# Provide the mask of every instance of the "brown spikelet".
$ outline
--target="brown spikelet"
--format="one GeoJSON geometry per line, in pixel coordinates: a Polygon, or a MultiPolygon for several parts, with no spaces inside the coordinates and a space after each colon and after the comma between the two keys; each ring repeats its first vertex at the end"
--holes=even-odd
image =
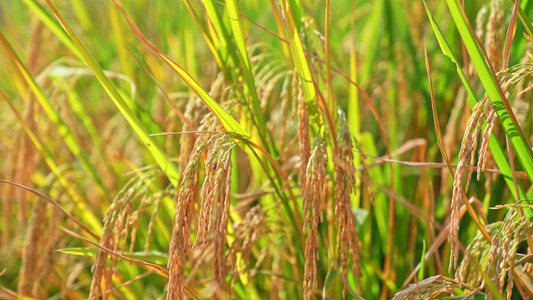
{"type": "MultiPolygon", "coordinates": [[[[338,228],[337,245],[337,252],[341,259],[342,274],[347,280],[348,276],[348,261],[350,257],[352,261],[351,269],[359,287],[359,291],[361,294],[361,284],[360,279],[361,275],[359,253],[360,243],[357,237],[357,233],[355,225],[355,218],[352,212],[350,195],[355,192],[356,177],[355,176],[355,168],[353,164],[353,146],[350,133],[344,118],[342,118],[340,127],[338,131],[339,152],[335,160],[335,180],[336,184],[335,193],[335,221],[338,228]]],[[[345,297],[346,291],[346,283],[343,292],[343,297],[345,297]]]]}
{"type": "Polygon", "coordinates": [[[188,164],[185,170],[179,187],[176,191],[174,199],[176,204],[176,209],[173,227],[172,238],[169,249],[169,259],[167,267],[169,271],[169,278],[167,299],[184,299],[185,268],[186,258],[188,250],[190,235],[190,225],[192,217],[190,214],[191,204],[194,200],[195,188],[198,178],[197,174],[202,151],[204,150],[204,147],[198,147],[192,154],[188,164]]]}
{"type": "Polygon", "coordinates": [[[208,232],[213,231],[214,256],[213,263],[213,281],[215,292],[224,288],[227,271],[224,249],[226,242],[226,238],[231,191],[231,174],[232,168],[231,153],[234,143],[231,139],[227,139],[221,137],[214,141],[212,146],[208,149],[208,159],[206,165],[206,174],[203,186],[201,191],[202,199],[202,204],[198,224],[198,231],[197,238],[193,246],[194,249],[201,238],[202,245],[206,241],[208,232]]]}
{"type": "MultiPolygon", "coordinates": [[[[466,97],[464,96],[465,90],[461,89],[461,93],[457,96],[453,107],[452,108],[448,122],[444,131],[443,141],[444,147],[447,151],[451,151],[447,155],[455,155],[456,147],[458,143],[458,133],[463,131],[464,122],[461,122],[466,112],[464,108],[466,104],[466,97]]],[[[449,176],[449,171],[444,168],[441,172],[442,182],[441,187],[446,196],[449,196],[448,192],[449,176]]]]}
{"type": "MultiPolygon", "coordinates": [[[[484,155],[485,155],[483,163],[485,164],[485,168],[496,168],[496,164],[493,156],[491,152],[489,151],[485,151],[484,155]]],[[[484,188],[488,191],[492,189],[492,185],[495,180],[496,180],[497,176],[497,174],[491,174],[487,175],[486,173],[485,179],[484,188]]]]}
{"type": "Polygon", "coordinates": [[[496,116],[496,114],[492,105],[488,105],[489,111],[487,115],[486,126],[482,136],[482,141],[479,152],[479,157],[477,167],[477,180],[480,181],[481,172],[485,171],[488,146],[488,142],[490,138],[491,134],[493,130],[496,116]]]}
{"type": "Polygon", "coordinates": [[[229,157],[226,161],[219,162],[222,164],[221,168],[223,168],[220,173],[224,173],[224,180],[220,184],[220,192],[218,195],[217,206],[214,220],[215,224],[214,229],[214,238],[213,236],[215,252],[213,263],[213,281],[216,285],[216,289],[220,290],[224,289],[227,270],[224,247],[226,244],[227,224],[230,204],[231,184],[231,159],[229,157]]]}
{"type": "MultiPolygon", "coordinates": [[[[231,161],[231,150],[233,146],[233,142],[222,137],[211,143],[214,144],[208,150],[208,156],[205,169],[206,173],[204,183],[201,190],[202,204],[198,224],[198,238],[193,247],[195,247],[201,237],[201,243],[204,243],[208,234],[211,230],[214,224],[222,224],[213,220],[213,212],[215,208],[218,209],[219,196],[223,195],[222,204],[226,199],[226,193],[225,184],[228,180],[228,171],[231,172],[231,166],[227,166],[231,161]]],[[[222,210],[227,208],[223,205],[222,210]]]]}
{"type": "MultiPolygon", "coordinates": [[[[193,148],[196,149],[189,157],[187,166],[184,171],[180,187],[175,193],[176,211],[172,240],[170,246],[168,267],[170,275],[167,299],[184,299],[184,286],[186,281],[185,270],[186,257],[188,253],[192,220],[195,218],[195,204],[200,205],[201,209],[199,213],[198,238],[195,243],[202,237],[202,244],[212,224],[221,224],[213,223],[211,215],[213,208],[213,203],[220,187],[218,183],[224,178],[220,173],[212,172],[215,165],[215,172],[219,167],[216,158],[221,155],[221,144],[226,143],[226,147],[233,148],[233,143],[214,137],[208,133],[201,133],[196,137],[193,148]],[[208,156],[207,171],[201,194],[206,198],[202,204],[198,203],[200,193],[198,189],[198,175],[199,165],[203,152],[207,149],[208,156]],[[218,187],[215,193],[214,186],[218,187]]],[[[215,115],[210,112],[203,116],[197,131],[222,131],[222,126],[215,115]]],[[[228,152],[225,157],[229,161],[229,149],[225,148],[228,152]]],[[[219,91],[219,87],[211,91],[219,91]]],[[[220,167],[224,167],[224,159],[220,167]]]]}
{"type": "MultiPolygon", "coordinates": [[[[450,263],[449,269],[451,273],[452,263],[455,268],[457,267],[458,253],[458,246],[459,242],[458,238],[459,222],[459,213],[461,201],[463,197],[463,192],[462,185],[470,180],[466,176],[469,172],[466,167],[467,165],[472,159],[475,150],[474,145],[477,145],[477,133],[479,132],[480,122],[483,118],[484,106],[487,101],[481,101],[475,106],[469,119],[467,125],[461,146],[456,172],[454,177],[452,198],[451,205],[451,211],[450,232],[448,238],[451,244],[452,259],[450,263]]],[[[468,192],[466,187],[464,193],[468,192]]]]}
{"type": "Polygon", "coordinates": [[[216,145],[208,149],[208,156],[206,166],[206,173],[201,192],[202,204],[198,224],[198,237],[193,246],[194,249],[200,239],[203,244],[207,238],[207,235],[211,228],[212,224],[213,210],[213,206],[218,197],[219,192],[218,185],[221,179],[221,172],[217,172],[217,164],[216,157],[219,145],[216,145]]]}
{"type": "Polygon", "coordinates": [[[304,294],[304,299],[312,299],[313,290],[317,288],[317,266],[316,264],[319,259],[319,248],[318,225],[322,220],[323,216],[322,211],[322,204],[325,200],[326,170],[327,159],[326,144],[325,140],[321,137],[317,137],[310,156],[305,175],[305,187],[303,191],[303,210],[305,218],[303,232],[307,232],[307,236],[304,254],[305,260],[304,280],[303,284],[304,294]]]}
{"type": "MultiPolygon", "coordinates": [[[[479,142],[479,134],[482,128],[483,123],[485,118],[487,118],[492,109],[492,106],[486,98],[484,101],[480,101],[480,105],[485,107],[483,111],[477,118],[477,124],[474,124],[473,132],[472,133],[469,147],[471,151],[470,156],[470,160],[467,165],[471,166],[475,164],[475,152],[478,146],[479,142]]],[[[466,182],[464,190],[466,195],[469,189],[469,186],[474,169],[470,168],[466,177],[466,182]]],[[[468,124],[467,127],[468,129],[468,124]]]]}
{"type": "MultiPolygon", "coordinates": [[[[195,144],[196,139],[196,135],[192,134],[184,134],[180,136],[180,153],[178,159],[179,172],[182,174],[186,167],[190,156],[195,144]]],[[[189,100],[187,105],[185,109],[184,115],[194,126],[199,126],[200,122],[205,111],[205,106],[202,101],[198,97],[194,96],[189,100]]],[[[183,132],[194,130],[191,128],[185,123],[182,128],[183,132]]]]}
{"type": "MultiPolygon", "coordinates": [[[[186,124],[183,125],[182,131],[189,131],[193,130],[204,131],[215,131],[220,125],[220,123],[216,117],[212,113],[207,111],[206,107],[202,100],[198,96],[193,96],[188,102],[185,110],[184,115],[196,128],[191,128],[186,124]]],[[[178,160],[179,166],[179,172],[183,173],[188,164],[190,155],[194,149],[205,142],[209,138],[210,134],[185,134],[180,136],[180,144],[181,146],[178,160]]],[[[223,73],[219,73],[216,79],[211,85],[210,96],[214,99],[218,99],[222,97],[225,83],[225,79],[223,73]]]]}

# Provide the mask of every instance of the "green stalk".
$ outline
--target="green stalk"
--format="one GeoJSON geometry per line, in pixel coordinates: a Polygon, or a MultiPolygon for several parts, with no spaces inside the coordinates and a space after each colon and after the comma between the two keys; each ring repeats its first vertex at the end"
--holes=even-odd
{"type": "Polygon", "coordinates": [[[229,43],[231,37],[223,23],[222,18],[219,13],[214,4],[214,0],[201,0],[204,6],[208,17],[215,31],[218,36],[220,54],[225,63],[225,67],[234,64],[232,65],[237,66],[239,59],[234,48],[231,43],[229,43]]]}
{"type": "Polygon", "coordinates": [[[251,98],[250,100],[252,108],[253,115],[256,119],[256,123],[258,126],[258,133],[263,147],[269,150],[270,153],[277,154],[270,132],[267,128],[265,119],[260,106],[260,101],[255,84],[255,80],[252,71],[252,67],[249,58],[244,37],[241,26],[235,0],[226,0],[226,6],[239,59],[240,63],[240,67],[244,75],[245,80],[244,91],[244,95],[251,98]],[[265,136],[270,137],[268,141],[265,136]]]}

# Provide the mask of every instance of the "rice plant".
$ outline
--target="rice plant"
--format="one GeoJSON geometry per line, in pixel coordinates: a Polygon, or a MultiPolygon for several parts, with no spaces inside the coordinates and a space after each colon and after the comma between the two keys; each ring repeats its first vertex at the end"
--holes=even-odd
{"type": "Polygon", "coordinates": [[[4,0],[0,5],[0,177],[0,299],[533,299],[533,114],[531,86],[533,76],[533,3],[529,1],[501,1],[301,0],[239,1],[4,0]]]}

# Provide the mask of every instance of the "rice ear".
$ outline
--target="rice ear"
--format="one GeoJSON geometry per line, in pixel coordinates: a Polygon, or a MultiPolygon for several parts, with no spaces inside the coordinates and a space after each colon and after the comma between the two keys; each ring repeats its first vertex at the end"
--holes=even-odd
{"type": "MultiPolygon", "coordinates": [[[[457,269],[459,239],[458,241],[459,217],[459,212],[461,200],[468,191],[470,180],[473,170],[467,170],[469,165],[473,165],[475,161],[475,153],[479,139],[479,134],[485,119],[487,120],[487,126],[483,132],[477,169],[478,173],[477,176],[478,180],[485,165],[487,153],[488,141],[493,130],[495,119],[494,109],[490,103],[486,94],[473,108],[471,116],[469,117],[461,145],[456,172],[454,176],[451,206],[451,226],[448,240],[449,239],[451,246],[452,260],[450,261],[449,270],[451,272],[452,266],[457,269]]],[[[505,70],[500,71],[497,75],[507,96],[511,94],[520,81],[527,75],[533,73],[533,66],[529,64],[515,66],[505,70]]]]}
{"type": "Polygon", "coordinates": [[[186,259],[188,252],[190,236],[190,225],[192,217],[190,213],[191,208],[191,204],[194,200],[194,193],[197,182],[197,173],[202,152],[205,147],[198,147],[192,154],[187,167],[184,172],[180,186],[176,190],[174,198],[176,205],[176,209],[173,227],[172,238],[169,249],[169,258],[167,268],[169,271],[169,279],[167,299],[184,299],[185,268],[186,259]]]}
{"type": "Polygon", "coordinates": [[[334,160],[335,166],[335,222],[338,228],[337,243],[337,252],[341,259],[341,263],[342,275],[346,278],[343,291],[343,297],[345,297],[346,291],[346,284],[348,276],[348,261],[350,257],[352,262],[351,269],[359,288],[359,293],[362,293],[361,276],[361,265],[359,255],[360,247],[355,224],[355,217],[352,212],[350,195],[355,192],[355,187],[356,181],[353,154],[353,147],[352,138],[344,116],[341,116],[337,139],[339,144],[339,153],[337,153],[334,160]]]}
{"type": "Polygon", "coordinates": [[[471,161],[474,155],[475,150],[474,145],[477,145],[477,135],[484,110],[484,105],[489,101],[485,99],[485,101],[481,101],[475,106],[469,119],[461,145],[457,167],[454,177],[451,207],[450,234],[448,238],[451,244],[451,248],[452,258],[450,262],[449,269],[451,273],[452,265],[457,269],[458,251],[458,246],[459,242],[458,238],[459,222],[459,214],[461,202],[464,194],[467,190],[463,191],[462,187],[464,183],[469,181],[466,175],[470,173],[467,169],[467,163],[471,161]]]}
{"type": "Polygon", "coordinates": [[[325,200],[326,196],[325,190],[326,180],[326,166],[327,162],[326,141],[321,137],[316,137],[306,170],[305,179],[305,188],[303,191],[303,210],[305,218],[304,223],[304,235],[307,230],[307,236],[304,255],[305,260],[304,279],[303,285],[304,293],[304,299],[311,299],[313,294],[313,290],[317,288],[317,262],[319,259],[319,248],[318,223],[322,221],[322,204],[325,200]]]}

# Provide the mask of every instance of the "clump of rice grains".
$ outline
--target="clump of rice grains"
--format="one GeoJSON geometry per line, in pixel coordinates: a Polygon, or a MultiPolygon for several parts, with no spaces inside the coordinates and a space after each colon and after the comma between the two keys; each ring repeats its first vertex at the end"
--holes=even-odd
{"type": "MultiPolygon", "coordinates": [[[[458,258],[458,248],[459,212],[462,198],[468,191],[471,176],[474,169],[468,167],[474,164],[475,158],[475,151],[478,145],[478,137],[485,119],[488,124],[483,132],[481,146],[479,152],[478,168],[477,171],[479,180],[481,172],[485,171],[485,164],[489,140],[496,120],[496,113],[486,94],[474,107],[467,124],[461,145],[458,162],[453,184],[453,191],[451,205],[451,215],[449,239],[451,246],[452,259],[450,262],[449,270],[451,271],[453,265],[456,269],[458,258]],[[463,185],[465,186],[463,191],[463,185]]],[[[523,77],[531,73],[533,69],[531,64],[521,64],[502,71],[498,73],[498,79],[507,98],[511,95],[517,85],[523,77]]]]}
{"type": "MultiPolygon", "coordinates": [[[[139,215],[148,205],[153,198],[147,192],[152,179],[163,173],[158,170],[149,170],[143,174],[133,177],[116,196],[104,216],[104,224],[99,243],[100,246],[110,249],[114,252],[124,254],[127,244],[128,237],[130,240],[130,251],[133,252],[133,246],[135,243],[139,215]],[[135,207],[133,204],[140,203],[135,207]]],[[[89,299],[94,299],[103,295],[104,300],[108,298],[110,294],[106,292],[112,289],[112,276],[118,273],[119,260],[115,256],[111,258],[109,270],[106,265],[109,253],[100,249],[97,254],[92,268],[93,276],[90,290],[89,299]]]]}
{"type": "Polygon", "coordinates": [[[226,243],[226,239],[229,209],[231,200],[231,179],[232,167],[231,152],[235,144],[233,140],[221,136],[212,142],[208,152],[208,157],[205,166],[206,173],[201,192],[202,202],[198,224],[198,233],[193,248],[200,242],[205,243],[208,233],[213,231],[214,256],[212,269],[213,275],[212,283],[216,292],[223,289],[227,272],[226,261],[224,257],[224,247],[226,243]]]}
{"type": "Polygon", "coordinates": [[[304,233],[307,232],[307,236],[304,255],[305,259],[304,281],[303,285],[304,295],[304,299],[312,299],[313,289],[317,288],[317,267],[316,263],[319,259],[319,251],[318,224],[323,220],[322,205],[325,200],[326,194],[325,188],[326,182],[326,174],[327,156],[325,139],[321,136],[317,136],[314,143],[307,167],[305,177],[305,183],[303,187],[303,211],[305,219],[303,229],[304,233]]]}
{"type": "Polygon", "coordinates": [[[169,249],[169,259],[167,267],[169,271],[169,278],[167,299],[183,299],[184,293],[185,270],[186,256],[188,251],[190,236],[190,229],[192,217],[191,211],[192,207],[191,203],[194,203],[197,196],[196,189],[198,182],[198,172],[202,153],[208,143],[205,143],[201,146],[197,147],[190,157],[187,166],[184,171],[180,184],[175,193],[174,200],[176,207],[173,229],[172,238],[169,249]]]}
{"type": "MultiPolygon", "coordinates": [[[[525,240],[527,236],[533,229],[533,223],[530,216],[521,214],[519,203],[510,207],[511,209],[507,214],[504,221],[491,224],[487,226],[487,230],[494,240],[491,245],[482,235],[478,235],[468,247],[465,255],[456,275],[457,280],[474,286],[485,287],[485,282],[477,270],[478,266],[486,262],[484,271],[491,279],[492,284],[502,293],[504,288],[507,276],[507,288],[506,286],[507,299],[511,299],[514,282],[514,276],[518,246],[525,240]]],[[[495,298],[490,289],[487,289],[487,299],[495,298]]]]}
{"type": "Polygon", "coordinates": [[[455,280],[445,277],[441,275],[430,277],[416,283],[410,285],[406,288],[397,293],[391,300],[432,299],[436,296],[442,292],[446,292],[453,293],[453,289],[457,288],[460,289],[464,289],[475,290],[472,288],[455,280]]]}
{"type": "MultiPolygon", "coordinates": [[[[476,265],[488,258],[491,244],[483,234],[478,234],[468,246],[465,252],[465,254],[455,275],[455,279],[461,282],[474,286],[480,286],[483,280],[480,272],[474,272],[476,265]]],[[[491,237],[496,235],[501,230],[501,222],[496,222],[487,225],[485,228],[491,237]]]]}
{"type": "MultiPolygon", "coordinates": [[[[180,136],[180,152],[178,158],[178,170],[181,175],[187,166],[189,159],[194,147],[196,140],[196,134],[184,134],[180,136]]],[[[190,121],[193,126],[197,126],[202,119],[202,117],[205,113],[205,106],[200,98],[196,96],[192,96],[189,100],[185,108],[184,116],[190,121]]],[[[196,130],[196,128],[192,128],[187,124],[183,124],[182,129],[183,132],[192,131],[196,130]]]]}
{"type": "MultiPolygon", "coordinates": [[[[359,253],[360,243],[357,237],[354,214],[352,212],[350,195],[355,192],[356,179],[355,174],[354,160],[352,138],[344,116],[343,114],[340,118],[340,126],[337,139],[339,146],[339,152],[335,158],[335,179],[336,183],[335,196],[335,222],[338,227],[337,246],[337,250],[338,254],[341,258],[342,273],[345,279],[347,279],[348,273],[348,261],[350,257],[352,261],[351,269],[358,285],[360,294],[362,289],[360,279],[361,275],[359,253]]],[[[346,291],[346,280],[343,292],[343,297],[345,297],[346,291]]]]}
{"type": "Polygon", "coordinates": [[[235,238],[232,244],[230,245],[227,257],[228,265],[232,270],[232,281],[240,275],[244,273],[244,275],[249,276],[248,271],[250,262],[249,259],[254,243],[263,235],[266,227],[265,222],[266,212],[262,210],[262,206],[259,204],[248,210],[241,223],[235,226],[235,238]]]}
{"type": "MultiPolygon", "coordinates": [[[[212,113],[207,111],[206,107],[202,100],[197,96],[192,96],[188,102],[185,109],[184,115],[190,122],[195,127],[191,128],[188,124],[184,123],[182,129],[183,132],[199,130],[197,131],[213,131],[221,124],[216,117],[212,113]]],[[[180,174],[182,174],[188,164],[190,155],[195,148],[195,145],[201,144],[207,140],[208,134],[200,134],[200,140],[197,144],[197,134],[183,134],[180,138],[180,153],[178,159],[178,166],[180,174]]],[[[219,73],[216,79],[212,84],[209,94],[213,99],[220,99],[223,93],[225,80],[223,73],[219,73]]]]}

